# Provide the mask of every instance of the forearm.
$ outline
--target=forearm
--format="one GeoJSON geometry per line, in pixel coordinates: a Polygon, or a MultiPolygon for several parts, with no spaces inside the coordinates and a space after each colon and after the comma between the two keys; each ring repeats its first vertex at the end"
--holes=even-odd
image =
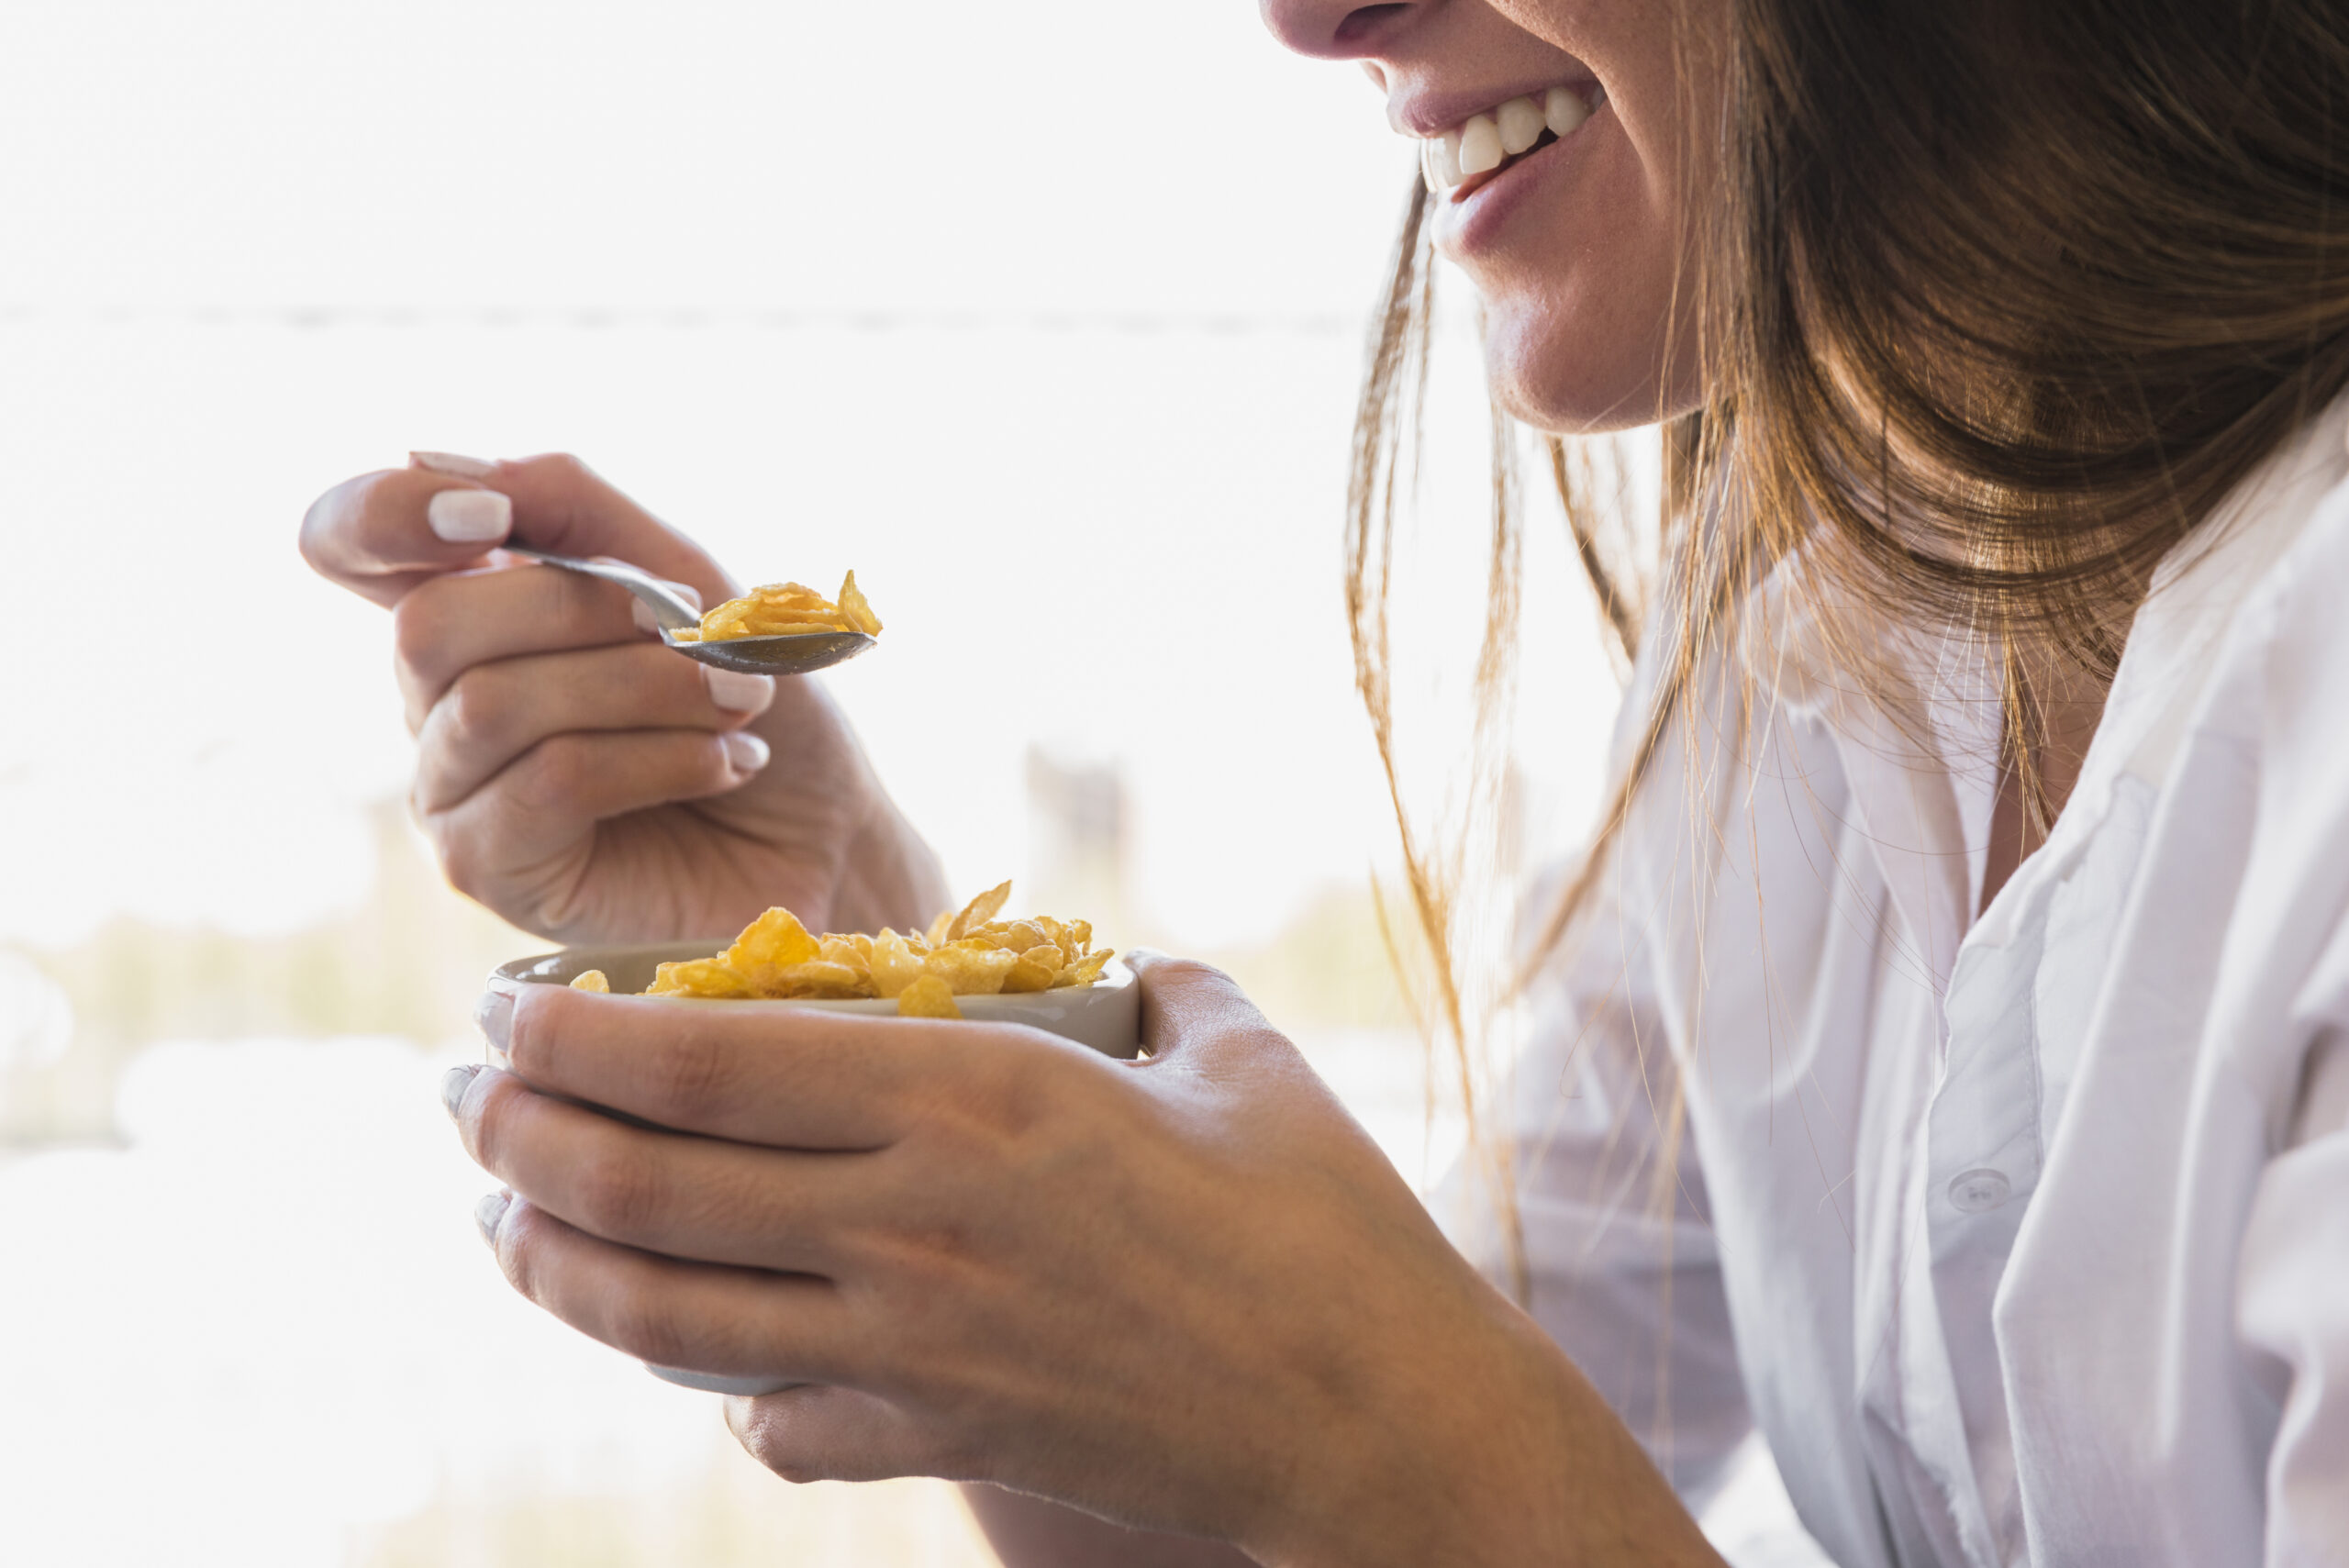
{"type": "MultiPolygon", "coordinates": [[[[1310,1564],[1453,1562],[1551,1568],[1722,1568],[1720,1559],[1632,1436],[1563,1357],[1546,1358],[1560,1396],[1531,1422],[1506,1429],[1485,1423],[1486,1440],[1451,1450],[1465,1464],[1419,1464],[1407,1481],[1375,1487],[1378,1497],[1358,1496],[1344,1526],[1309,1529],[1313,1540],[1270,1561],[1310,1564]]],[[[1260,1561],[1234,1547],[1203,1539],[1132,1531],[1053,1503],[989,1485],[968,1485],[963,1495],[1005,1568],[1248,1568],[1260,1561]]],[[[1453,1414],[1469,1413],[1454,1399],[1453,1414]]]]}
{"type": "Polygon", "coordinates": [[[1075,1510],[1032,1496],[985,1485],[965,1485],[962,1489],[966,1502],[1005,1568],[1253,1568],[1255,1560],[1228,1545],[1195,1538],[1133,1531],[1075,1510]]]}
{"type": "Polygon", "coordinates": [[[1504,1327],[1502,1354],[1476,1358],[1467,1377],[1431,1381],[1387,1418],[1361,1424],[1330,1443],[1336,1462],[1277,1509],[1280,1517],[1251,1524],[1243,1538],[1270,1568],[1411,1568],[1431,1562],[1473,1568],[1723,1568],[1722,1562],[1632,1433],[1581,1373],[1531,1319],[1504,1308],[1514,1320],[1504,1327]]]}

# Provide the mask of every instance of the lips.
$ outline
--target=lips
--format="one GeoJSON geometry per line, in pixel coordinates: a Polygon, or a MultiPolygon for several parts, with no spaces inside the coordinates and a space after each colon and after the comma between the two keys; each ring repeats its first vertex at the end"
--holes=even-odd
{"type": "Polygon", "coordinates": [[[1421,158],[1423,173],[1431,192],[1460,200],[1519,159],[1575,133],[1606,101],[1605,87],[1594,83],[1579,86],[1562,84],[1547,88],[1539,98],[1523,94],[1470,117],[1455,127],[1422,140],[1421,158]]]}

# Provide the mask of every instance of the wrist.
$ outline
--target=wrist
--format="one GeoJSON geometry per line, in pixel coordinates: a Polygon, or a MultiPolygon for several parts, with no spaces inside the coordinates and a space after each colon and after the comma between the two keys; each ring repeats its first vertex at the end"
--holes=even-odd
{"type": "Polygon", "coordinates": [[[1324,1448],[1328,1462],[1305,1482],[1292,1511],[1250,1549],[1271,1568],[1378,1568],[1440,1562],[1467,1568],[1567,1564],[1710,1565],[1720,1562],[1640,1444],[1573,1364],[1530,1318],[1497,1297],[1472,1353],[1432,1365],[1419,1346],[1419,1375],[1403,1380],[1383,1411],[1355,1425],[1355,1441],[1324,1448]]]}
{"type": "Polygon", "coordinates": [[[832,902],[830,929],[876,931],[885,925],[899,930],[921,930],[951,900],[951,893],[935,853],[876,784],[873,790],[874,807],[849,844],[832,902]]]}

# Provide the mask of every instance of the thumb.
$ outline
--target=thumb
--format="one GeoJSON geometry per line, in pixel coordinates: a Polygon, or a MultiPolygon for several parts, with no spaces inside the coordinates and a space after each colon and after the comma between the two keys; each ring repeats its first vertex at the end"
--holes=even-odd
{"type": "Polygon", "coordinates": [[[1143,1049],[1153,1061],[1180,1062],[1202,1070],[1259,1059],[1268,1047],[1293,1054],[1291,1048],[1228,974],[1203,962],[1173,957],[1151,949],[1135,949],[1125,954],[1125,962],[1137,976],[1141,996],[1141,1037],[1143,1049]]]}
{"type": "Polygon", "coordinates": [[[506,495],[512,503],[512,540],[556,553],[579,557],[609,557],[694,588],[711,606],[735,595],[736,587],[716,561],[681,532],[669,527],[573,455],[551,454],[493,462],[420,452],[411,459],[415,465],[434,472],[453,473],[506,495]]]}

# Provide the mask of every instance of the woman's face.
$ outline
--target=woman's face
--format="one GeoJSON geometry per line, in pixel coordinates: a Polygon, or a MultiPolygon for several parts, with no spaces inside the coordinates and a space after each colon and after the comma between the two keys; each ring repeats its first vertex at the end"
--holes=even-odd
{"type": "Polygon", "coordinates": [[[1386,95],[1389,122],[1403,135],[1437,140],[1439,161],[1459,153],[1457,182],[1433,197],[1436,245],[1468,274],[1485,302],[1492,381],[1503,404],[1531,425],[1564,432],[1620,428],[1686,411],[1696,403],[1696,349],[1684,304],[1675,318],[1675,284],[1688,292],[1687,203],[1709,192],[1714,171],[1688,167],[1687,148],[1705,144],[1720,95],[1718,40],[1728,0],[1420,0],[1359,6],[1349,0],[1260,0],[1268,25],[1287,46],[1315,57],[1359,59],[1386,95]],[[1513,157],[1505,150],[1531,137],[1535,145],[1513,157]]]}

